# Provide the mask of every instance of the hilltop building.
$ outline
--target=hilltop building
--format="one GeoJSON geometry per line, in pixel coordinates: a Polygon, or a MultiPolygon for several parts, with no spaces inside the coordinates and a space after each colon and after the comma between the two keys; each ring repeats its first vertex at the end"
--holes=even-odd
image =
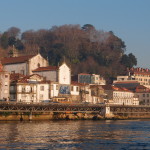
{"type": "Polygon", "coordinates": [[[129,75],[123,76],[117,76],[117,80],[115,81],[114,82],[114,83],[120,81],[124,82],[131,81],[136,81],[140,83],[140,85],[143,85],[149,88],[150,88],[150,71],[149,69],[139,68],[132,68],[126,73],[129,75]]]}
{"type": "Polygon", "coordinates": [[[1,62],[4,68],[4,70],[8,71],[10,73],[19,73],[25,75],[30,75],[32,74],[32,70],[34,70],[38,68],[39,67],[44,67],[48,66],[48,64],[47,60],[46,60],[39,54],[35,55],[29,55],[25,56],[11,57],[6,57],[1,59],[1,62]]]}

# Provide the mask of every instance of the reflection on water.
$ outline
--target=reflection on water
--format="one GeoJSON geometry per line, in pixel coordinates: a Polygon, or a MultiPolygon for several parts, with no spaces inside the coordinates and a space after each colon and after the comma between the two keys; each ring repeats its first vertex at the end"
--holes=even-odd
{"type": "Polygon", "coordinates": [[[24,122],[0,122],[0,149],[66,149],[64,150],[71,149],[75,150],[88,149],[94,150],[97,149],[105,149],[109,150],[125,149],[123,150],[130,149],[134,150],[141,149],[150,149],[150,132],[149,128],[150,124],[150,120],[144,120],[146,121],[140,120],[128,121],[122,120],[124,121],[58,121],[24,122]]]}

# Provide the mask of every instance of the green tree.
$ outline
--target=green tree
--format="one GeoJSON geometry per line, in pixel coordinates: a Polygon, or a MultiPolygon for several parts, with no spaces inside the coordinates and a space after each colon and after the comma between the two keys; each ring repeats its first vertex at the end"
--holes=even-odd
{"type": "Polygon", "coordinates": [[[128,68],[132,68],[132,67],[137,65],[137,60],[135,56],[131,53],[127,55],[126,54],[122,56],[121,63],[122,64],[126,66],[128,68]]]}
{"type": "Polygon", "coordinates": [[[7,49],[8,47],[8,36],[7,32],[4,32],[1,37],[0,42],[2,48],[7,49]]]}

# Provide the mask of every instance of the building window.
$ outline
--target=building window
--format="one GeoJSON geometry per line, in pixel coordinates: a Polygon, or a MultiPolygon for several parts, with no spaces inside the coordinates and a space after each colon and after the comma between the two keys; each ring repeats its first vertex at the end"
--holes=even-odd
{"type": "Polygon", "coordinates": [[[56,90],[58,90],[58,85],[56,85],[56,90]]]}
{"type": "Polygon", "coordinates": [[[25,92],[25,87],[22,87],[22,92],[25,92]]]}
{"type": "Polygon", "coordinates": [[[73,86],[71,86],[71,91],[73,91],[73,86]]]}
{"type": "Polygon", "coordinates": [[[40,67],[40,63],[38,63],[37,65],[38,69],[40,67]]]}
{"type": "Polygon", "coordinates": [[[5,78],[8,78],[8,75],[5,75],[5,78]]]}
{"type": "Polygon", "coordinates": [[[79,87],[76,87],[76,91],[79,91],[79,87]]]}
{"type": "Polygon", "coordinates": [[[53,90],[53,85],[51,85],[51,90],[53,90]]]}
{"type": "Polygon", "coordinates": [[[149,97],[149,94],[147,94],[147,97],[149,97]]]}
{"type": "Polygon", "coordinates": [[[40,90],[43,91],[44,91],[44,86],[40,86],[40,90]]]}
{"type": "Polygon", "coordinates": [[[31,88],[31,93],[33,90],[31,86],[31,88]]]}
{"type": "Polygon", "coordinates": [[[8,82],[5,82],[5,86],[8,86],[8,82]]]}
{"type": "Polygon", "coordinates": [[[145,97],[145,94],[143,94],[143,97],[145,97]]]}

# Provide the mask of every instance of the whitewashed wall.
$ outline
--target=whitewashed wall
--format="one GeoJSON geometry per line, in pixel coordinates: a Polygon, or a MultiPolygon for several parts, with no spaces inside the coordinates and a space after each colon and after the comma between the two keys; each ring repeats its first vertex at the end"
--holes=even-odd
{"type": "Polygon", "coordinates": [[[79,95],[79,89],[80,91],[79,86],[72,85],[71,88],[71,95],[79,95]],[[77,91],[77,89],[78,89],[78,90],[77,91]]]}
{"type": "Polygon", "coordinates": [[[47,83],[43,84],[37,84],[37,102],[40,102],[44,100],[48,100],[49,98],[49,84],[47,83]],[[44,90],[41,89],[42,85],[44,88],[44,90]]]}
{"type": "Polygon", "coordinates": [[[58,96],[59,92],[59,86],[60,85],[53,83],[49,86],[51,86],[50,89],[50,96],[51,98],[56,97],[58,96]]]}
{"type": "Polygon", "coordinates": [[[17,102],[27,102],[25,103],[37,102],[36,93],[36,84],[19,84],[18,82],[17,87],[17,102]]]}
{"type": "Polygon", "coordinates": [[[130,92],[117,91],[113,91],[113,99],[115,104],[119,104],[124,105],[122,104],[127,105],[133,105],[134,101],[134,93],[130,92]]]}
{"type": "Polygon", "coordinates": [[[58,76],[59,80],[58,80],[60,84],[70,84],[71,82],[71,72],[69,67],[64,63],[59,67],[59,71],[58,76]]]}
{"type": "Polygon", "coordinates": [[[40,67],[44,67],[48,66],[48,64],[47,60],[46,60],[39,54],[33,57],[29,60],[29,74],[31,75],[32,74],[32,70],[34,70],[38,68],[38,64],[40,64],[40,67]]]}
{"type": "Polygon", "coordinates": [[[0,99],[4,99],[2,98],[8,99],[10,97],[9,92],[10,77],[9,73],[7,72],[0,72],[0,99]]]}

